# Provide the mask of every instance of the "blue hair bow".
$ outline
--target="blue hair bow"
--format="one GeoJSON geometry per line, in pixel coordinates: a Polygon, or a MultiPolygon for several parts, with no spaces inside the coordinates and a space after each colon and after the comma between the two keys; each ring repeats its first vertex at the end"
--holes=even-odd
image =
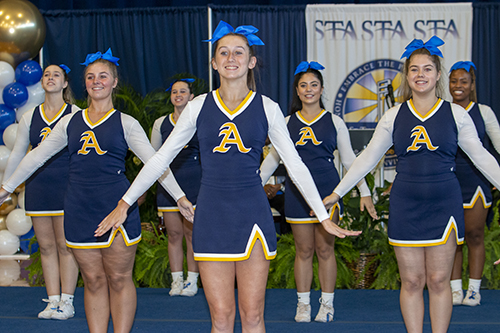
{"type": "Polygon", "coordinates": [[[415,39],[406,46],[405,51],[401,57],[401,59],[405,57],[409,58],[414,51],[418,49],[424,48],[428,50],[431,55],[436,55],[442,58],[443,57],[442,52],[437,48],[445,43],[443,40],[436,36],[432,36],[426,43],[419,39],[415,39]]]}
{"type": "Polygon", "coordinates": [[[326,68],[317,62],[313,61],[309,62],[305,61],[302,61],[296,68],[294,75],[297,75],[298,73],[305,72],[310,68],[316,70],[321,70],[326,68]]]}
{"type": "Polygon", "coordinates": [[[102,58],[103,59],[109,61],[113,63],[117,66],[119,66],[118,62],[119,58],[112,56],[112,52],[110,47],[104,54],[98,51],[98,52],[90,54],[87,55],[86,58],[85,62],[80,64],[87,66],[97,60],[102,58]]]}
{"type": "Polygon", "coordinates": [[[174,81],[170,84],[169,88],[168,88],[164,91],[170,91],[175,83],[181,81],[188,83],[191,83],[195,81],[195,79],[189,78],[181,78],[183,79],[178,79],[174,81]]]}
{"type": "Polygon", "coordinates": [[[212,39],[204,40],[204,42],[211,42],[213,43],[230,33],[234,32],[234,33],[242,35],[246,37],[250,46],[255,45],[264,45],[263,41],[258,37],[254,34],[260,30],[250,25],[240,26],[235,29],[227,23],[221,20],[218,25],[213,34],[212,39]]]}
{"type": "Polygon", "coordinates": [[[66,72],[67,75],[71,70],[68,66],[67,66],[63,64],[61,64],[58,66],[66,72]]]}
{"type": "Polygon", "coordinates": [[[470,72],[470,68],[473,67],[475,71],[476,69],[476,67],[474,63],[470,61],[458,61],[452,67],[451,66],[450,73],[455,70],[460,69],[464,69],[468,72],[470,72]]]}

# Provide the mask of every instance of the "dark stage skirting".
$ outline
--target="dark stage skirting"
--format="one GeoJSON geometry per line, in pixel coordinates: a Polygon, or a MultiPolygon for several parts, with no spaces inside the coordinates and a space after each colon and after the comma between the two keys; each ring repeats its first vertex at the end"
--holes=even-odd
{"type": "MultiPolygon", "coordinates": [[[[337,332],[395,333],[406,332],[399,308],[399,290],[338,290],[335,294],[335,322],[326,324],[320,323],[294,323],[296,301],[296,290],[267,289],[265,316],[267,332],[320,332],[324,330],[337,332]]],[[[132,332],[150,333],[163,332],[210,332],[211,325],[209,312],[202,288],[196,297],[170,297],[167,289],[138,289],[138,305],[134,326],[132,332]]],[[[40,320],[37,315],[46,305],[40,300],[46,296],[44,287],[0,287],[0,333],[21,332],[68,332],[73,333],[88,332],[83,309],[83,288],[77,288],[75,299],[76,316],[66,321],[40,320]]],[[[500,290],[481,290],[482,304],[476,307],[454,306],[449,332],[479,333],[500,332],[500,290]]],[[[313,317],[319,309],[320,291],[312,291],[311,298],[313,317]]],[[[426,312],[424,332],[431,332],[428,313],[426,312]]],[[[235,332],[241,332],[241,326],[237,317],[235,332]]],[[[110,324],[109,332],[113,332],[110,324]]]]}

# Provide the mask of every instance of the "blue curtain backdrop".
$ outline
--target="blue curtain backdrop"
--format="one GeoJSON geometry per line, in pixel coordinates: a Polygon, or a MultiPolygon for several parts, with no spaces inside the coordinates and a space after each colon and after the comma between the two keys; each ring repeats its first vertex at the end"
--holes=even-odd
{"type": "Polygon", "coordinates": [[[496,114],[498,119],[500,119],[500,82],[499,78],[500,70],[500,64],[498,60],[500,55],[500,45],[499,41],[500,33],[500,3],[473,3],[473,27],[472,50],[472,61],[476,64],[477,70],[477,80],[476,84],[477,88],[478,100],[480,103],[488,105],[492,107],[496,114]]]}
{"type": "Polygon", "coordinates": [[[186,7],[178,8],[157,8],[110,10],[70,11],[43,11],[42,14],[46,20],[47,32],[44,48],[44,64],[66,64],[73,70],[70,74],[73,89],[78,99],[84,97],[83,66],[79,64],[84,61],[87,54],[99,51],[104,52],[111,46],[114,55],[120,58],[119,75],[123,83],[129,83],[143,95],[157,88],[168,87],[171,77],[176,73],[188,72],[208,81],[207,59],[209,54],[205,43],[200,42],[208,36],[206,7],[186,7]]]}
{"type": "Polygon", "coordinates": [[[226,21],[235,28],[240,25],[253,25],[259,29],[258,35],[266,45],[254,47],[258,57],[259,73],[257,80],[257,90],[280,104],[284,115],[288,114],[288,106],[291,100],[291,95],[294,69],[300,61],[306,60],[307,52],[305,17],[305,6],[212,6],[213,16],[213,28],[215,28],[220,20],[226,21]]]}

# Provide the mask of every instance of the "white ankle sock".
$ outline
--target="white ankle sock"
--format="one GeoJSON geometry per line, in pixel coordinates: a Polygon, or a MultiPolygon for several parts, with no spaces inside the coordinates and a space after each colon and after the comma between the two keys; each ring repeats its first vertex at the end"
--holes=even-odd
{"type": "Polygon", "coordinates": [[[179,272],[173,272],[171,273],[172,277],[173,282],[174,281],[178,279],[176,278],[182,278],[183,280],[183,272],[181,271],[179,272]]]}
{"type": "Polygon", "coordinates": [[[455,280],[451,280],[450,283],[452,292],[458,291],[462,290],[462,281],[461,279],[457,279],[455,280]]]}
{"type": "Polygon", "coordinates": [[[321,295],[322,302],[326,304],[326,305],[333,306],[334,294],[335,293],[330,293],[322,292],[321,295]]]}
{"type": "Polygon", "coordinates": [[[480,290],[481,284],[481,279],[469,279],[469,286],[473,286],[475,291],[476,291],[476,292],[480,290]]]}
{"type": "Polygon", "coordinates": [[[48,296],[48,299],[51,301],[55,301],[59,302],[61,299],[60,295],[50,295],[52,296],[48,296]]]}
{"type": "Polygon", "coordinates": [[[62,301],[66,301],[70,303],[71,304],[73,304],[74,295],[73,295],[62,293],[61,295],[61,299],[62,301]]]}
{"type": "Polygon", "coordinates": [[[308,305],[310,304],[310,292],[297,292],[298,300],[298,302],[308,305]]]}
{"type": "Polygon", "coordinates": [[[196,284],[198,280],[199,274],[198,272],[194,272],[188,271],[187,281],[192,283],[196,284]]]}

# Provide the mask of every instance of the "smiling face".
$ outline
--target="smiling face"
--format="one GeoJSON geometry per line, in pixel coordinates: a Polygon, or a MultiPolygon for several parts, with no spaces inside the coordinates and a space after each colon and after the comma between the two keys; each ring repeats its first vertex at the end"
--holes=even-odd
{"type": "Polygon", "coordinates": [[[89,95],[92,100],[101,100],[111,98],[112,91],[116,87],[118,82],[118,78],[114,77],[113,72],[110,67],[111,65],[104,62],[98,62],[96,61],[88,66],[85,73],[85,81],[86,89],[89,95]]]}
{"type": "Polygon", "coordinates": [[[174,106],[175,107],[180,108],[184,108],[188,102],[194,98],[194,96],[191,92],[188,83],[183,81],[177,81],[172,85],[171,92],[171,101],[174,106]]]}
{"type": "Polygon", "coordinates": [[[212,65],[214,69],[218,71],[221,78],[230,80],[237,79],[244,79],[246,82],[249,69],[253,69],[256,64],[256,58],[249,53],[251,53],[246,38],[236,35],[228,35],[218,40],[214,57],[212,59],[212,65]]]}
{"type": "Polygon", "coordinates": [[[472,75],[464,69],[458,69],[453,71],[450,75],[449,82],[449,91],[453,98],[453,102],[458,104],[467,106],[471,100],[471,93],[475,90],[475,86],[473,82],[472,75]]]}
{"type": "Polygon", "coordinates": [[[60,92],[69,85],[65,79],[65,75],[62,69],[58,66],[54,65],[50,65],[44,70],[42,78],[42,86],[46,93],[60,92]]]}
{"type": "Polygon", "coordinates": [[[298,82],[296,89],[297,94],[303,105],[304,104],[311,105],[319,103],[323,90],[321,83],[318,77],[312,73],[309,72],[302,75],[298,82]]]}
{"type": "Polygon", "coordinates": [[[441,74],[437,69],[435,64],[430,56],[423,54],[412,55],[406,78],[409,86],[412,91],[413,95],[420,95],[422,96],[431,93],[435,95],[436,86],[441,74]]]}

